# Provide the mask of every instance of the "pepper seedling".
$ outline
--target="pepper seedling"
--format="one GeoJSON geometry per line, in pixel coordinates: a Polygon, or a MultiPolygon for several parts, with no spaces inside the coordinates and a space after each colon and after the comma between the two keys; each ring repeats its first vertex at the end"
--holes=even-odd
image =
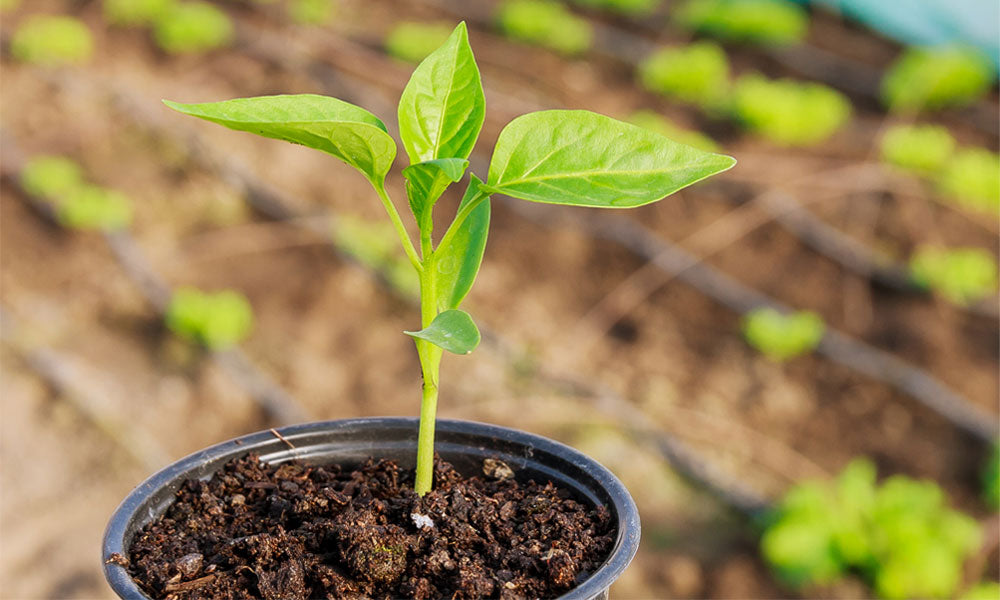
{"type": "Polygon", "coordinates": [[[615,13],[635,17],[649,14],[659,6],[661,0],[573,0],[575,4],[592,9],[600,9],[609,11],[615,13]]]}
{"type": "Polygon", "coordinates": [[[974,211],[995,215],[1000,214],[1000,155],[984,148],[970,147],[958,150],[938,173],[937,186],[941,193],[953,199],[959,205],[974,211]]]}
{"type": "Polygon", "coordinates": [[[797,43],[803,39],[808,32],[809,20],[807,13],[801,8],[783,0],[690,0],[675,11],[675,18],[681,27],[727,41],[767,45],[784,45],[797,43]]]}
{"type": "Polygon", "coordinates": [[[589,207],[628,208],[652,203],[682,188],[733,167],[735,159],[684,146],[652,132],[593,112],[574,110],[548,110],[521,115],[503,127],[495,146],[485,180],[472,173],[455,217],[435,246],[432,209],[448,186],[462,180],[485,118],[485,96],[464,22],[459,24],[444,44],[428,56],[415,70],[402,93],[398,108],[399,134],[411,164],[403,170],[410,209],[419,230],[419,242],[415,246],[386,188],[386,177],[396,159],[397,147],[382,121],[366,110],[334,98],[311,94],[258,97],[199,104],[183,104],[165,101],[172,109],[235,129],[303,145],[331,154],[361,172],[374,188],[420,281],[421,329],[405,332],[414,338],[423,376],[415,487],[417,494],[425,494],[432,486],[435,420],[439,386],[439,369],[444,351],[465,355],[477,347],[481,335],[469,314],[459,309],[477,275],[485,247],[490,220],[490,197],[496,193],[533,202],[589,207]]]}
{"type": "Polygon", "coordinates": [[[119,192],[101,187],[87,182],[79,165],[68,158],[56,156],[37,156],[27,162],[20,174],[21,187],[29,194],[50,204],[59,223],[72,229],[87,230],[114,231],[123,229],[130,224],[132,216],[131,204],[128,198],[119,192]]]}
{"type": "Polygon", "coordinates": [[[206,2],[197,1],[176,4],[157,19],[154,26],[154,38],[161,49],[170,54],[193,54],[210,51],[228,45],[234,36],[234,27],[228,15],[217,7],[206,2]]]}
{"type": "Polygon", "coordinates": [[[94,45],[90,29],[81,21],[73,17],[62,15],[35,15],[27,19],[17,28],[12,37],[10,47],[13,56],[21,61],[42,66],[50,67],[82,64],[88,61],[93,53],[94,45]]]}
{"type": "Polygon", "coordinates": [[[781,362],[813,350],[823,337],[826,328],[821,317],[813,312],[803,311],[787,315],[770,308],[760,308],[749,312],[743,317],[743,332],[747,342],[772,360],[781,362]]]}
{"type": "Polygon", "coordinates": [[[708,111],[718,108],[725,99],[729,91],[729,75],[730,69],[728,59],[722,48],[713,42],[703,41],[686,46],[662,48],[642,61],[637,69],[640,82],[645,89],[688,103],[696,105],[708,111]]]}
{"type": "Polygon", "coordinates": [[[910,113],[964,106],[976,101],[986,93],[994,79],[994,71],[989,59],[976,49],[962,46],[943,46],[939,47],[912,47],[907,49],[886,72],[881,83],[881,93],[883,101],[890,111],[898,113],[910,113]]]}
{"type": "Polygon", "coordinates": [[[549,0],[508,0],[500,6],[497,19],[500,29],[510,38],[530,44],[545,47],[567,56],[577,55],[589,49],[592,43],[593,31],[589,22],[567,10],[562,3],[549,0]]]}
{"type": "Polygon", "coordinates": [[[208,293],[192,288],[181,288],[173,294],[165,315],[165,321],[168,328],[180,337],[199,344],[211,350],[222,350],[232,347],[247,337],[253,326],[253,314],[251,306],[246,297],[236,291],[226,290],[214,293],[208,293]]]}
{"type": "Polygon", "coordinates": [[[772,80],[757,74],[748,74],[739,78],[735,84],[732,102],[734,116],[747,128],[780,145],[789,146],[807,146],[817,144],[829,138],[849,120],[851,113],[851,105],[848,99],[839,92],[822,84],[785,79],[772,80]]]}
{"type": "Polygon", "coordinates": [[[125,26],[145,26],[153,24],[174,8],[176,0],[103,0],[103,14],[106,20],[114,25],[125,26]]]}
{"type": "Polygon", "coordinates": [[[964,562],[979,548],[982,533],[976,520],[947,506],[943,492],[937,484],[896,475],[877,486],[875,466],[866,459],[856,459],[849,464],[834,482],[804,482],[793,487],[767,519],[768,523],[760,543],[763,554],[782,579],[796,587],[812,584],[829,584],[845,575],[849,569],[858,570],[873,587],[880,598],[953,598],[962,583],[964,562]]]}
{"type": "Polygon", "coordinates": [[[912,280],[923,288],[932,289],[951,302],[964,306],[978,301],[995,292],[998,286],[997,263],[991,254],[984,249],[971,247],[965,248],[947,248],[930,245],[924,245],[917,248],[910,260],[910,272],[912,280]]]}
{"type": "Polygon", "coordinates": [[[931,174],[942,168],[954,154],[956,142],[946,127],[934,125],[904,126],[891,127],[881,139],[881,156],[883,161],[902,169],[924,175],[931,174]]]}
{"type": "Polygon", "coordinates": [[[322,25],[330,21],[335,12],[336,6],[334,0],[292,0],[287,9],[291,19],[296,23],[304,25],[322,25]]]}
{"type": "Polygon", "coordinates": [[[384,47],[387,53],[394,57],[407,62],[418,63],[443,44],[451,34],[452,28],[449,24],[406,22],[398,25],[388,34],[384,41],[384,47]]]}

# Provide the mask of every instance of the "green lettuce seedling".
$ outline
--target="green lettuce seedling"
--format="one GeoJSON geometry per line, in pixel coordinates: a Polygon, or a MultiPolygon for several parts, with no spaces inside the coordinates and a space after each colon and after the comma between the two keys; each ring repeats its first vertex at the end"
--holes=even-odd
{"type": "Polygon", "coordinates": [[[106,20],[111,24],[125,26],[144,26],[151,25],[173,9],[176,0],[103,0],[103,13],[106,20]]]}
{"type": "Polygon", "coordinates": [[[447,40],[453,29],[452,25],[437,23],[401,23],[394,28],[385,39],[384,46],[387,52],[392,56],[408,62],[419,63],[447,40]]]}
{"type": "Polygon", "coordinates": [[[983,148],[967,148],[958,151],[939,173],[937,184],[941,193],[953,199],[959,205],[975,211],[991,214],[1000,214],[1000,155],[983,148]]]}
{"type": "Polygon", "coordinates": [[[500,7],[497,17],[497,22],[501,30],[512,39],[548,48],[565,55],[575,55],[586,51],[591,46],[593,34],[590,24],[584,19],[568,11],[563,4],[550,0],[507,0],[500,7]]]}
{"type": "Polygon", "coordinates": [[[419,232],[419,243],[414,245],[384,184],[398,150],[382,121],[368,111],[334,98],[312,95],[256,97],[201,104],[166,103],[178,111],[242,131],[300,144],[326,152],[356,168],[368,179],[384,207],[421,285],[421,328],[406,333],[414,338],[423,376],[415,488],[420,495],[431,489],[439,368],[444,351],[465,355],[477,347],[481,337],[469,314],[459,309],[480,268],[490,220],[490,196],[500,194],[533,202],[592,207],[623,208],[645,205],[730,167],[736,162],[730,157],[703,152],[626,123],[586,111],[549,110],[522,115],[506,125],[498,137],[485,180],[472,173],[456,215],[435,246],[432,210],[447,187],[463,178],[485,117],[485,101],[479,71],[470,47],[465,24],[461,22],[446,41],[415,69],[401,96],[398,109],[399,134],[411,165],[403,169],[409,205],[419,232]]]}
{"type": "Polygon", "coordinates": [[[167,327],[180,337],[203,346],[211,350],[224,350],[237,344],[248,336],[253,326],[253,314],[251,306],[247,298],[238,292],[227,290],[215,293],[206,293],[193,288],[181,288],[173,294],[165,316],[167,327]]]}
{"type": "Polygon", "coordinates": [[[128,198],[119,192],[102,188],[94,185],[82,185],[66,193],[56,205],[56,214],[61,224],[74,229],[87,230],[114,231],[124,229],[131,223],[132,209],[128,198]]]}
{"type": "Polygon", "coordinates": [[[289,15],[294,22],[305,25],[321,25],[327,23],[333,16],[336,4],[333,0],[292,0],[288,7],[289,15]]]}
{"type": "Polygon", "coordinates": [[[793,487],[767,520],[768,524],[761,540],[762,553],[783,580],[796,587],[812,584],[829,584],[840,578],[850,569],[859,571],[872,585],[881,598],[951,598],[961,583],[963,563],[978,547],[982,535],[975,520],[946,506],[943,492],[935,483],[898,476],[891,477],[880,486],[875,483],[875,468],[868,460],[858,459],[849,464],[835,482],[806,482],[793,487]]]}
{"type": "Polygon", "coordinates": [[[632,16],[637,16],[646,15],[650,13],[660,4],[660,0],[573,0],[576,4],[590,8],[606,10],[615,13],[632,16]]]}
{"type": "Polygon", "coordinates": [[[982,471],[983,491],[984,498],[990,507],[996,510],[1000,510],[1000,439],[994,441],[989,457],[982,471]]]}
{"type": "Polygon", "coordinates": [[[648,90],[682,101],[710,109],[718,106],[726,97],[729,87],[729,63],[725,53],[718,45],[710,42],[700,42],[682,47],[662,48],[639,64],[638,75],[642,86],[648,90]]]}
{"type": "Polygon", "coordinates": [[[73,17],[65,16],[35,15],[25,20],[17,29],[12,38],[10,47],[12,55],[19,60],[43,66],[58,66],[82,64],[88,61],[91,57],[94,45],[90,31],[83,22],[73,17]]]}
{"type": "Polygon", "coordinates": [[[812,312],[804,311],[786,315],[770,308],[760,308],[747,313],[743,319],[743,333],[748,343],[771,359],[777,361],[784,361],[813,350],[823,337],[825,330],[824,322],[820,316],[812,312]]]}
{"type": "Polygon", "coordinates": [[[883,161],[894,166],[923,175],[934,173],[941,169],[953,155],[956,147],[955,141],[946,127],[934,125],[920,125],[918,126],[894,126],[886,132],[881,141],[881,156],[883,161]]]}
{"type": "Polygon", "coordinates": [[[132,216],[131,203],[123,194],[91,184],[86,181],[78,164],[67,158],[55,156],[38,156],[29,160],[20,173],[21,185],[26,192],[51,204],[60,223],[67,227],[84,230],[116,231],[128,227],[132,216]]]}
{"type": "Polygon", "coordinates": [[[165,51],[172,54],[194,54],[208,51],[228,45],[234,36],[234,28],[227,14],[213,5],[206,2],[195,1],[177,4],[155,22],[154,36],[158,45],[165,51]]]}
{"type": "Polygon", "coordinates": [[[808,32],[808,15],[802,8],[783,0],[691,0],[676,10],[675,17],[679,25],[686,29],[728,41],[772,45],[792,44],[801,41],[808,32]]]}
{"type": "Polygon", "coordinates": [[[64,197],[67,193],[84,185],[85,179],[81,167],[74,161],[65,157],[44,155],[31,158],[22,169],[20,176],[20,181],[24,190],[34,196],[54,203],[64,197]]]}
{"type": "Polygon", "coordinates": [[[780,145],[789,146],[808,146],[822,142],[839,130],[850,118],[851,106],[848,100],[836,90],[820,84],[801,82],[789,79],[770,80],[760,75],[752,74],[741,77],[736,83],[733,98],[733,111],[735,116],[747,128],[780,145]]]}
{"type": "Polygon", "coordinates": [[[958,600],[995,600],[1000,597],[1000,583],[996,582],[981,582],[972,587],[961,596],[958,600]]]}
{"type": "Polygon", "coordinates": [[[883,101],[891,111],[901,113],[938,110],[943,108],[965,106],[977,100],[987,92],[994,78],[993,68],[988,59],[973,48],[957,46],[939,47],[909,47],[884,75],[881,87],[883,101]]]}
{"type": "Polygon", "coordinates": [[[640,110],[631,114],[626,120],[633,124],[655,132],[683,144],[709,152],[717,152],[720,148],[715,141],[701,132],[681,128],[666,118],[651,110],[640,110]]]}
{"type": "Polygon", "coordinates": [[[934,290],[946,299],[959,305],[967,305],[982,299],[995,292],[998,285],[997,264],[991,253],[979,248],[945,248],[934,246],[920,246],[913,254],[910,261],[910,271],[912,279],[919,285],[934,290]]]}
{"type": "Polygon", "coordinates": [[[349,214],[344,214],[337,217],[333,224],[332,231],[333,240],[336,247],[382,277],[397,291],[407,296],[415,298],[420,298],[420,283],[419,278],[400,248],[397,236],[391,224],[383,221],[371,222],[349,214]]]}

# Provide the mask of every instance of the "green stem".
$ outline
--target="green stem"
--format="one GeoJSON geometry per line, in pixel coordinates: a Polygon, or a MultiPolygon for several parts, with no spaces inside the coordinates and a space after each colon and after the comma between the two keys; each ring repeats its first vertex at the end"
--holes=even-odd
{"type": "Polygon", "coordinates": [[[376,191],[380,198],[402,244],[404,251],[411,263],[418,273],[423,273],[423,266],[403,223],[394,205],[388,195],[383,185],[374,185],[376,191]]]}
{"type": "MultiPolygon", "coordinates": [[[[426,341],[418,339],[416,343],[423,376],[423,394],[421,406],[417,456],[415,490],[418,495],[422,496],[432,489],[433,481],[434,440],[439,373],[443,350],[437,346],[426,341]]],[[[421,309],[422,327],[428,327],[437,315],[437,295],[435,271],[432,255],[425,259],[424,268],[420,273],[421,291],[421,309]]]]}

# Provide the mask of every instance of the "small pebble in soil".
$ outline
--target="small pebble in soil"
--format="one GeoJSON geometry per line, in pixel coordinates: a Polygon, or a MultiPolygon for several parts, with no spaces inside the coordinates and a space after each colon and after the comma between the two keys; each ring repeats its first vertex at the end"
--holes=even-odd
{"type": "Polygon", "coordinates": [[[579,583],[602,564],[614,543],[615,530],[606,508],[584,506],[550,483],[518,482],[511,467],[498,459],[485,459],[481,477],[464,478],[447,463],[436,460],[433,490],[421,498],[412,490],[413,474],[388,461],[370,461],[353,470],[336,465],[312,466],[296,463],[268,466],[251,454],[226,464],[210,481],[186,481],[164,514],[137,533],[127,556],[114,561],[125,566],[150,597],[180,600],[246,598],[293,600],[320,597],[389,599],[402,597],[420,599],[443,598],[555,598],[579,583]]]}

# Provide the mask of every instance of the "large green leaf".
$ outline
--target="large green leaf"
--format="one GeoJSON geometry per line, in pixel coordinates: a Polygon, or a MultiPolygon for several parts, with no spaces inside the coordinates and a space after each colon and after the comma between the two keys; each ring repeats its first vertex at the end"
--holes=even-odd
{"type": "Polygon", "coordinates": [[[405,331],[404,333],[412,337],[425,340],[447,351],[457,354],[469,354],[477,347],[480,341],[480,334],[470,315],[462,310],[447,310],[437,315],[428,327],[416,332],[405,331]]]}
{"type": "MultiPolygon", "coordinates": [[[[448,242],[435,251],[435,266],[441,310],[457,308],[465,298],[472,286],[478,273],[484,252],[489,228],[491,209],[488,196],[471,211],[448,242]]],[[[472,173],[470,183],[460,204],[459,211],[475,198],[479,192],[482,182],[472,173]]]]}
{"type": "Polygon", "coordinates": [[[473,149],[485,117],[485,100],[478,68],[468,41],[467,29],[463,21],[456,27],[446,42],[426,58],[413,73],[401,96],[398,115],[401,136],[405,150],[413,164],[438,158],[467,158],[473,149]]]}
{"type": "Polygon", "coordinates": [[[403,174],[407,181],[407,193],[412,211],[418,223],[423,227],[425,213],[430,210],[451,183],[460,181],[469,163],[467,159],[451,158],[442,158],[422,162],[411,165],[403,170],[403,174]]]}
{"type": "Polygon", "coordinates": [[[396,146],[382,122],[368,111],[335,98],[310,94],[255,97],[200,104],[182,104],[164,100],[166,105],[180,112],[220,124],[232,129],[299,144],[331,154],[359,170],[376,186],[382,186],[395,157],[396,146]]]}
{"type": "Polygon", "coordinates": [[[700,150],[674,142],[656,133],[601,115],[586,111],[553,110],[530,113],[514,119],[501,131],[490,165],[487,187],[490,191],[530,201],[570,205],[624,208],[648,204],[707,177],[732,167],[736,163],[733,158],[700,150]]]}

